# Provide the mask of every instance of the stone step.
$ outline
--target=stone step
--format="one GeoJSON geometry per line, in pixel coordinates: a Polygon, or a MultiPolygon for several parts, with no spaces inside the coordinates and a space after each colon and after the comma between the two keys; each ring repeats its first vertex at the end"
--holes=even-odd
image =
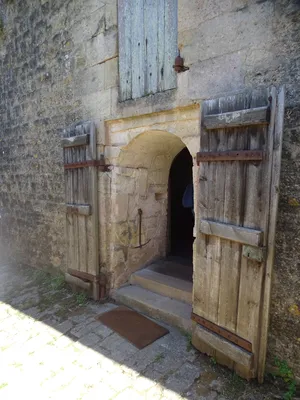
{"type": "Polygon", "coordinates": [[[184,302],[188,304],[192,304],[192,282],[181,279],[163,274],[156,271],[155,265],[149,267],[139,271],[131,275],[130,282],[133,285],[138,285],[153,292],[184,302]]]}
{"type": "Polygon", "coordinates": [[[166,323],[180,328],[185,331],[191,332],[192,326],[191,316],[192,306],[183,302],[158,294],[136,285],[130,285],[118,289],[111,295],[118,303],[123,304],[155,319],[161,320],[166,323]]]}

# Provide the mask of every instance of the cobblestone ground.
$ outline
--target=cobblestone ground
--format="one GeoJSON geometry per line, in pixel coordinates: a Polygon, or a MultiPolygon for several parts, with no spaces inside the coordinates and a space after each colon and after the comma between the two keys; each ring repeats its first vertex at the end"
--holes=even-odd
{"type": "Polygon", "coordinates": [[[225,400],[229,399],[250,400],[281,398],[273,385],[265,384],[261,386],[247,383],[229,371],[217,366],[207,357],[199,353],[191,347],[188,337],[173,328],[169,327],[170,333],[144,349],[139,350],[105,326],[95,320],[96,316],[117,306],[111,303],[102,304],[86,301],[82,294],[73,294],[64,284],[60,276],[54,277],[42,272],[23,267],[0,266],[0,398],[5,400],[16,399],[20,397],[27,399],[52,399],[77,400],[100,399],[132,400],[139,399],[163,400],[172,399],[225,400]]]}

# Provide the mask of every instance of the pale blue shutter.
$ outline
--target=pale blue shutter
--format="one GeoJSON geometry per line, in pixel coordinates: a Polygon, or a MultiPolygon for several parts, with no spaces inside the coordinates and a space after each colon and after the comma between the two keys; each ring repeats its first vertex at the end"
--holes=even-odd
{"type": "Polygon", "coordinates": [[[173,68],[174,61],[177,54],[177,0],[118,0],[119,49],[120,100],[135,99],[149,94],[176,88],[176,74],[173,68]]]}

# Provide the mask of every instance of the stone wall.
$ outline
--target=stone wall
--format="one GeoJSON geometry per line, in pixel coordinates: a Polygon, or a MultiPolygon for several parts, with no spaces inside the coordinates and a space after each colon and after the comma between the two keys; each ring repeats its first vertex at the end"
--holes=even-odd
{"type": "MultiPolygon", "coordinates": [[[[116,0],[17,0],[11,1],[1,0],[0,5],[4,29],[0,34],[0,106],[1,126],[0,130],[1,228],[1,258],[27,263],[42,268],[64,268],[64,198],[62,156],[60,145],[61,132],[66,126],[83,119],[93,119],[97,125],[99,154],[105,152],[107,160],[117,165],[123,144],[114,142],[103,122],[157,112],[199,102],[203,99],[261,85],[286,84],[287,93],[280,205],[278,222],[277,245],[272,304],[268,362],[273,361],[275,355],[287,360],[300,375],[299,325],[300,205],[300,180],[299,176],[300,156],[300,5],[298,0],[222,0],[179,0],[178,40],[182,55],[190,70],[178,76],[178,89],[123,103],[118,103],[118,65],[116,0]]],[[[112,199],[117,194],[115,183],[133,171],[114,169],[109,172],[99,174],[100,241],[102,267],[111,277],[120,275],[123,263],[116,270],[112,269],[116,259],[111,242],[114,233],[112,199]]]]}

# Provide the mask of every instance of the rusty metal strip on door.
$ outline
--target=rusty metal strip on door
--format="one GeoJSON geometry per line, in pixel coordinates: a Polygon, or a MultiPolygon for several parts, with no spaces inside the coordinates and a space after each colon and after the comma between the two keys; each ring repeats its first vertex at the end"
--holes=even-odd
{"type": "Polygon", "coordinates": [[[200,162],[208,162],[231,161],[263,161],[263,151],[259,150],[232,150],[230,151],[205,152],[207,151],[197,153],[197,164],[199,165],[200,162]]]}
{"type": "Polygon", "coordinates": [[[240,347],[250,352],[252,352],[252,344],[246,340],[231,332],[209,321],[204,318],[192,313],[191,315],[191,319],[200,325],[213,332],[219,335],[240,347]]]}

